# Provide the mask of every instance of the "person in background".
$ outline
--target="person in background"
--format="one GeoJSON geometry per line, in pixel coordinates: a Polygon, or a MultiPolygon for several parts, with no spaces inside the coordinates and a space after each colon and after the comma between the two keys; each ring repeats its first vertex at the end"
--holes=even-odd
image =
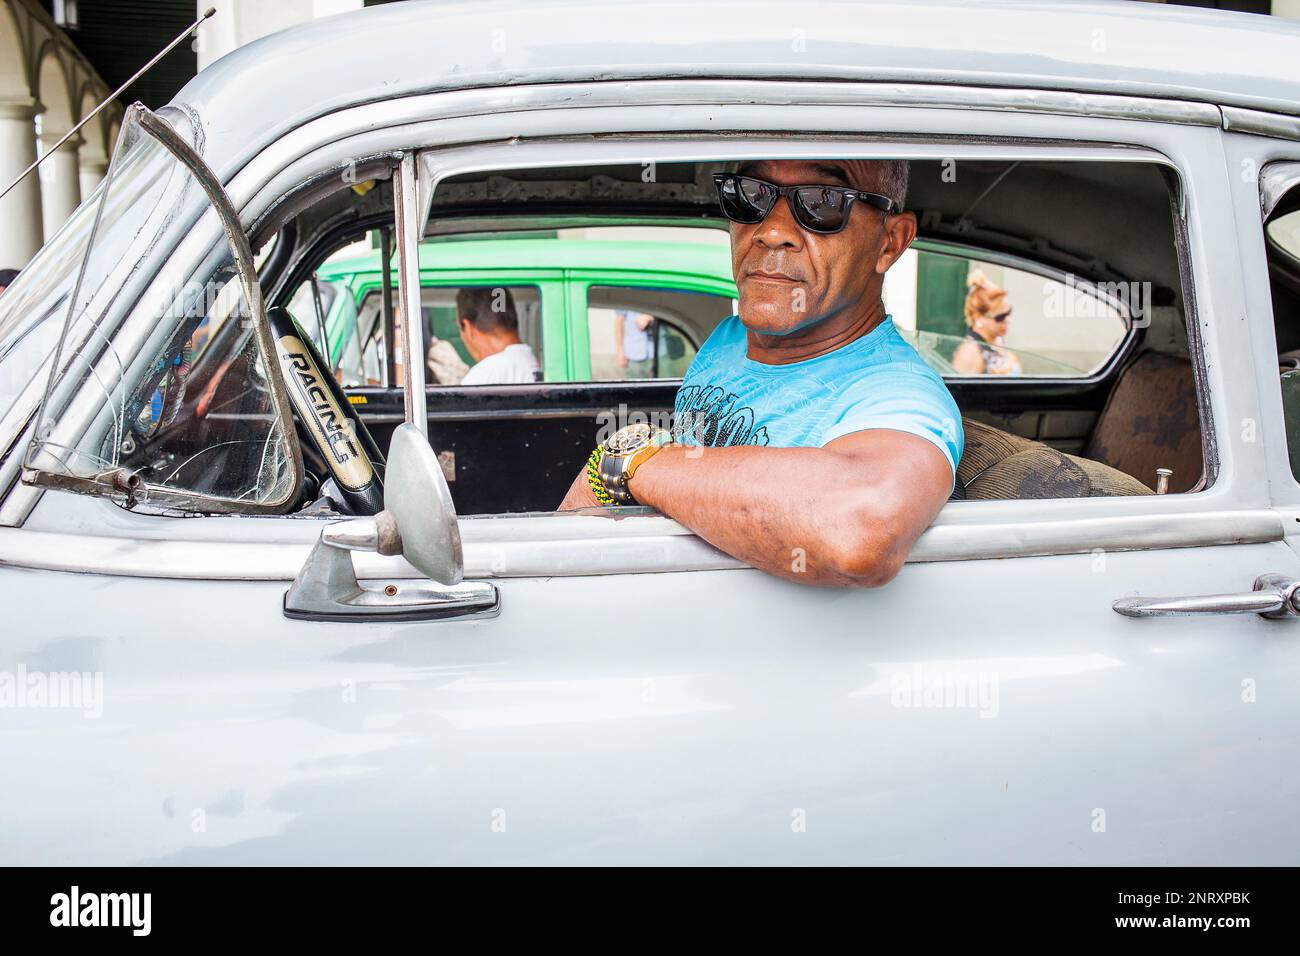
{"type": "MultiPolygon", "coordinates": [[[[430,334],[430,344],[426,354],[426,366],[428,370],[427,385],[459,385],[470,367],[460,357],[454,346],[449,342],[430,334]]],[[[401,307],[396,301],[393,305],[393,325],[395,337],[400,341],[402,333],[401,307]]],[[[402,348],[395,348],[394,353],[397,361],[396,378],[399,387],[404,385],[405,371],[401,364],[402,348]]]]}
{"type": "MultiPolygon", "coordinates": [[[[436,336],[426,327],[429,334],[430,344],[426,354],[426,364],[429,374],[428,385],[459,385],[470,368],[462,359],[452,343],[436,336]]],[[[399,314],[396,305],[394,310],[395,316],[399,314]]]]}
{"type": "Polygon", "coordinates": [[[652,378],[654,374],[654,318],[651,314],[622,310],[615,312],[615,337],[618,365],[625,370],[624,377],[628,379],[652,378]]]}
{"type": "Polygon", "coordinates": [[[452,385],[461,384],[470,367],[460,357],[453,344],[446,340],[431,336],[432,341],[427,354],[427,365],[430,376],[429,384],[452,385]]]}
{"type": "Polygon", "coordinates": [[[3,293],[7,287],[13,283],[19,273],[19,270],[11,269],[0,269],[0,293],[3,293]]]}
{"type": "Polygon", "coordinates": [[[956,372],[963,375],[1003,375],[1016,376],[1023,373],[1018,356],[1003,344],[1012,311],[1006,291],[992,282],[979,270],[970,273],[963,313],[969,332],[954,352],[952,364],[956,372]]]}
{"type": "Polygon", "coordinates": [[[530,346],[522,342],[519,336],[517,312],[509,290],[501,287],[466,287],[457,294],[457,320],[463,343],[475,362],[461,381],[462,385],[530,383],[541,380],[540,366],[530,346]]]}

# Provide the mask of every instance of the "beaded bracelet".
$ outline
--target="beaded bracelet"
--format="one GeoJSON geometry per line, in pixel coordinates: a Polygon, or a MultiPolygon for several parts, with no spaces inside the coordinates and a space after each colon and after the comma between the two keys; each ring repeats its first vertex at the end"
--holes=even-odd
{"type": "Polygon", "coordinates": [[[615,500],[606,489],[599,475],[599,468],[602,451],[601,447],[597,446],[588,458],[586,465],[586,475],[594,496],[599,503],[603,505],[615,504],[615,500]]]}

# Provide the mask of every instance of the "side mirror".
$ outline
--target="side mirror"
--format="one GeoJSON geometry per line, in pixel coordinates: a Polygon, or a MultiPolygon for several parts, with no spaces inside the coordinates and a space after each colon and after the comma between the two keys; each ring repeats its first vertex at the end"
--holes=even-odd
{"type": "Polygon", "coordinates": [[[444,473],[430,444],[415,426],[406,423],[395,430],[389,450],[384,498],[385,512],[393,517],[401,543],[401,553],[417,569],[438,583],[452,585],[460,583],[463,576],[463,553],[456,512],[444,473]]]}
{"type": "Polygon", "coordinates": [[[407,422],[396,429],[388,452],[383,511],[376,515],[328,524],[284,599],[284,614],[290,618],[318,620],[413,620],[495,615],[499,610],[498,588],[487,582],[463,582],[463,549],[453,502],[444,474],[431,446],[417,428],[407,422]],[[433,587],[405,581],[383,582],[378,587],[362,586],[356,577],[350,551],[373,551],[386,555],[402,555],[413,567],[444,587],[433,587]]]}

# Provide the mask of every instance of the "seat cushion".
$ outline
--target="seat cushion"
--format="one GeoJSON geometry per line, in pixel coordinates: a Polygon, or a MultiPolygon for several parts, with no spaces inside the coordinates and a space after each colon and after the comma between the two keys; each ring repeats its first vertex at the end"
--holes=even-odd
{"type": "Polygon", "coordinates": [[[1193,368],[1189,360],[1147,351],[1122,372],[1083,452],[1084,457],[1110,466],[1136,478],[1153,489],[1156,481],[1156,468],[1172,468],[1168,492],[1187,492],[1200,481],[1203,469],[1201,437],[1193,368]]]}
{"type": "Polygon", "coordinates": [[[1039,445],[1010,455],[985,470],[966,487],[967,499],[1032,499],[1089,497],[1092,490],[1087,473],[1067,456],[1045,445],[1039,445]]]}
{"type": "Polygon", "coordinates": [[[1072,498],[1151,494],[1152,490],[1135,479],[1104,464],[1063,453],[1043,443],[1011,434],[983,423],[964,418],[965,447],[957,478],[964,488],[964,498],[971,500],[1072,498]]]}
{"type": "Polygon", "coordinates": [[[1102,497],[1144,495],[1154,494],[1153,490],[1145,484],[1132,476],[1100,462],[1067,454],[1065,456],[1081,468],[1087,476],[1090,484],[1089,497],[1102,497]]]}
{"type": "Polygon", "coordinates": [[[963,454],[957,470],[958,481],[964,486],[969,486],[980,474],[1010,456],[1039,444],[1031,439],[1020,437],[981,422],[963,417],[964,447],[963,454]]]}

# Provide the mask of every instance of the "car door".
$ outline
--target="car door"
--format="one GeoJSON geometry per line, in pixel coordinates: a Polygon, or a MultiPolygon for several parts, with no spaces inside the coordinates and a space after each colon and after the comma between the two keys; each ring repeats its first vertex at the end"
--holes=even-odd
{"type": "MultiPolygon", "coordinates": [[[[1231,439],[1240,420],[1261,417],[1252,352],[1226,317],[1244,315],[1232,192],[1216,155],[1218,129],[1155,129],[1142,134],[1176,156],[1188,189],[1189,259],[1219,471],[1206,493],[1134,499],[951,503],[921,540],[897,579],[878,591],[810,589],[742,567],[667,518],[638,512],[463,517],[464,579],[491,581],[500,594],[497,615],[421,621],[302,621],[283,616],[286,589],[322,532],[322,518],[144,514],[51,486],[8,489],[9,525],[0,529],[0,601],[17,612],[0,648],[0,669],[24,704],[5,708],[0,760],[12,772],[0,798],[7,861],[81,863],[391,862],[867,862],[1220,863],[1294,860],[1292,740],[1300,700],[1294,624],[1248,614],[1129,618],[1112,609],[1118,599],[1249,592],[1257,574],[1300,575],[1268,493],[1261,443],[1231,439]],[[49,694],[81,674],[79,698],[49,694]]],[[[357,553],[358,577],[399,593],[420,578],[403,560],[357,553]]],[[[1123,140],[1136,122],[1054,121],[1052,136],[1123,140]]],[[[894,121],[952,135],[974,122],[961,111],[926,110],[894,121]]],[[[584,144],[588,161],[643,161],[644,143],[584,144]]],[[[896,148],[941,159],[952,144],[904,143],[896,148]]],[[[735,138],[726,149],[742,158],[772,147],[735,138]]],[[[716,156],[716,144],[677,144],[674,155],[716,156]]],[[[845,156],[867,147],[848,140],[817,144],[845,156]]],[[[1014,145],[1007,156],[1047,148],[1014,145]]]]}

